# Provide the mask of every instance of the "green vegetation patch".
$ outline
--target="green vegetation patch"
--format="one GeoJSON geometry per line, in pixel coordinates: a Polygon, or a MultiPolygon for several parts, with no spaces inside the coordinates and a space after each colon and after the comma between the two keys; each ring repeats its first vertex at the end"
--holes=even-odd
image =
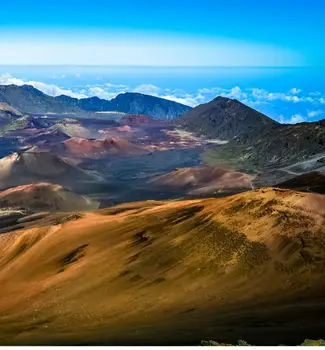
{"type": "Polygon", "coordinates": [[[17,118],[13,118],[6,124],[0,128],[0,136],[5,136],[7,132],[16,130],[20,130],[26,128],[28,125],[28,117],[24,116],[24,117],[17,118]]]}
{"type": "Polygon", "coordinates": [[[202,159],[205,164],[212,165],[222,165],[229,166],[236,170],[245,171],[249,173],[255,173],[257,169],[261,168],[260,162],[255,157],[251,147],[246,147],[242,145],[235,143],[227,143],[229,144],[219,145],[215,148],[211,148],[205,151],[202,156],[202,159]]]}
{"type": "Polygon", "coordinates": [[[53,224],[56,225],[63,224],[67,222],[77,220],[82,218],[83,216],[83,215],[79,213],[75,213],[65,216],[60,216],[54,219],[54,220],[53,224]]]}
{"type": "Polygon", "coordinates": [[[300,345],[303,346],[325,346],[325,340],[321,339],[315,340],[309,339],[305,339],[305,341],[300,345]]]}

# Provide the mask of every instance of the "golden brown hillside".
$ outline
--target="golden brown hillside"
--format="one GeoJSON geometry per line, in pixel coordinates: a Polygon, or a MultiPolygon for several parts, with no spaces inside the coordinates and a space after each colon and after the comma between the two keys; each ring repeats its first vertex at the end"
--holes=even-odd
{"type": "Polygon", "coordinates": [[[9,112],[11,114],[20,117],[18,116],[22,116],[22,113],[21,113],[16,109],[9,105],[8,103],[4,102],[0,102],[0,111],[7,112],[9,112]]]}
{"type": "Polygon", "coordinates": [[[324,278],[325,256],[325,196],[271,188],[238,194],[227,198],[182,201],[130,203],[80,215],[54,214],[33,222],[26,229],[0,235],[0,282],[1,288],[0,311],[0,344],[199,344],[202,339],[216,339],[221,342],[233,343],[242,338],[253,344],[299,344],[306,338],[319,339],[323,334],[325,318],[324,301],[325,282],[324,278]]]}

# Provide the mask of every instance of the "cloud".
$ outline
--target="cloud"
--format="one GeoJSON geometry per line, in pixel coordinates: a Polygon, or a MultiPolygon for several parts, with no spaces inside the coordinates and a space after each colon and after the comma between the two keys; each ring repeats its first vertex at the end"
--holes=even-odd
{"type": "Polygon", "coordinates": [[[307,119],[308,118],[298,113],[297,114],[291,115],[292,116],[288,118],[281,114],[276,118],[275,118],[279,123],[286,124],[295,124],[305,122],[307,119]]]}
{"type": "Polygon", "coordinates": [[[277,118],[278,122],[284,124],[282,123],[286,123],[286,122],[285,118],[283,114],[282,114],[277,118]]]}
{"type": "Polygon", "coordinates": [[[118,89],[123,90],[128,89],[128,86],[123,84],[115,84],[111,83],[107,82],[109,83],[105,83],[105,86],[113,89],[118,89]]]}
{"type": "Polygon", "coordinates": [[[308,117],[309,118],[313,118],[321,115],[325,113],[321,110],[311,110],[313,111],[308,111],[307,115],[308,117]]]}
{"type": "Polygon", "coordinates": [[[161,89],[158,87],[152,84],[142,84],[138,86],[132,91],[134,92],[143,93],[141,94],[146,94],[154,96],[158,96],[159,93],[161,89]]]}
{"type": "Polygon", "coordinates": [[[302,90],[297,88],[293,88],[289,90],[289,94],[290,93],[295,95],[300,93],[301,91],[302,93],[302,90]]]}
{"type": "Polygon", "coordinates": [[[82,93],[78,92],[73,92],[72,90],[68,89],[63,89],[53,84],[46,84],[41,82],[35,81],[25,81],[21,79],[13,77],[10,74],[6,73],[7,74],[0,75],[0,85],[10,85],[12,84],[20,86],[25,85],[30,85],[48,95],[53,96],[65,95],[77,98],[78,98],[88,97],[82,93]]]}
{"type": "Polygon", "coordinates": [[[108,82],[101,84],[89,84],[76,91],[58,86],[37,81],[27,81],[23,79],[15,77],[9,74],[0,75],[0,84],[13,84],[20,85],[29,84],[49,95],[56,96],[63,94],[73,97],[83,98],[96,96],[100,98],[109,100],[124,92],[131,91],[152,95],[173,101],[193,107],[203,103],[209,102],[217,96],[223,96],[229,98],[236,99],[254,108],[257,106],[266,114],[276,115],[275,109],[281,110],[282,114],[274,118],[283,123],[294,123],[319,119],[324,114],[322,107],[325,103],[325,97],[318,91],[307,92],[295,87],[285,91],[271,91],[259,88],[243,88],[239,86],[235,86],[228,88],[217,87],[201,88],[190,92],[180,89],[163,88],[150,83],[133,86],[108,82]],[[292,112],[288,116],[288,111],[292,112]]]}
{"type": "Polygon", "coordinates": [[[188,94],[184,94],[177,97],[177,95],[170,94],[168,95],[163,95],[159,97],[163,98],[176,102],[193,107],[196,106],[201,103],[207,102],[204,96],[200,94],[194,95],[188,94]]]}
{"type": "Polygon", "coordinates": [[[256,88],[252,88],[242,89],[238,86],[228,89],[215,87],[213,88],[208,88],[200,89],[199,92],[205,95],[209,95],[213,94],[240,100],[241,102],[251,104],[251,105],[273,103],[271,102],[277,101],[290,102],[294,103],[303,102],[319,102],[319,97],[313,99],[307,96],[297,96],[296,94],[300,93],[302,90],[295,88],[291,89],[287,92],[268,91],[264,89],[256,88]]]}
{"type": "Polygon", "coordinates": [[[305,121],[305,119],[302,115],[298,114],[294,114],[296,115],[292,115],[289,121],[288,122],[288,123],[293,124],[300,123],[305,121]]]}
{"type": "Polygon", "coordinates": [[[249,89],[252,93],[248,96],[253,99],[254,102],[258,102],[267,103],[278,100],[286,102],[291,102],[295,103],[302,102],[304,98],[293,94],[294,92],[297,93],[298,89],[294,88],[288,91],[288,93],[282,92],[271,92],[263,89],[253,88],[249,89]]]}
{"type": "Polygon", "coordinates": [[[122,90],[114,91],[109,91],[108,89],[101,87],[90,87],[86,90],[84,90],[87,96],[90,97],[96,96],[100,98],[109,100],[115,97],[120,93],[124,92],[126,92],[122,90]]]}

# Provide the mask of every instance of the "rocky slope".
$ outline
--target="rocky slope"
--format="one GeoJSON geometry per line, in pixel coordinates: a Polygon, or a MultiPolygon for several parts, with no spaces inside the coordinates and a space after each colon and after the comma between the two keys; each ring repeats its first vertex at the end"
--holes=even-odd
{"type": "Polygon", "coordinates": [[[278,166],[290,164],[298,161],[302,161],[325,151],[325,120],[311,123],[301,123],[293,125],[283,125],[274,132],[271,130],[265,130],[265,132],[255,136],[253,142],[249,143],[250,149],[247,149],[246,156],[253,160],[258,165],[276,165],[278,166]]]}
{"type": "Polygon", "coordinates": [[[275,129],[266,129],[240,142],[233,141],[219,147],[213,151],[209,150],[207,153],[207,160],[212,164],[216,162],[236,164],[239,168],[246,169],[260,169],[274,167],[282,167],[309,160],[316,156],[317,163],[315,169],[322,166],[322,158],[324,162],[325,142],[325,120],[309,123],[301,123],[293,125],[280,125],[275,129]]]}
{"type": "Polygon", "coordinates": [[[58,113],[73,112],[80,111],[80,108],[74,106],[70,106],[61,102],[61,101],[54,97],[45,94],[33,87],[29,85],[18,86],[14,85],[0,85],[0,101],[5,102],[24,113],[42,113],[53,112],[58,113]]]}
{"type": "Polygon", "coordinates": [[[0,344],[84,344],[91,345],[198,344],[205,339],[218,339],[221,343],[235,344],[238,339],[245,339],[248,343],[262,345],[301,344],[305,338],[318,339],[323,336],[325,319],[324,291],[325,243],[324,236],[325,196],[268,188],[219,199],[209,199],[185,201],[128,203],[120,206],[80,215],[55,214],[24,225],[20,230],[0,235],[0,281],[2,292],[0,300],[0,344]]]}
{"type": "Polygon", "coordinates": [[[273,167],[282,167],[309,160],[315,156],[320,163],[321,156],[325,154],[325,120],[307,123],[289,124],[280,124],[273,120],[238,101],[219,96],[210,102],[197,106],[177,119],[176,125],[189,131],[206,137],[226,140],[228,142],[213,149],[208,149],[204,157],[206,162],[210,164],[226,164],[241,169],[252,171],[273,167]]]}
{"type": "Polygon", "coordinates": [[[6,127],[8,125],[13,123],[23,115],[17,110],[5,102],[0,102],[0,132],[4,130],[6,127]]]}
{"type": "Polygon", "coordinates": [[[78,168],[66,162],[60,158],[48,152],[43,152],[36,149],[30,149],[29,151],[14,153],[6,157],[0,159],[0,189],[4,189],[20,185],[41,182],[52,182],[73,188],[79,188],[83,186],[88,182],[91,182],[95,180],[94,176],[89,174],[78,168]]]}
{"type": "Polygon", "coordinates": [[[181,116],[177,121],[177,124],[189,131],[212,138],[216,138],[220,139],[229,140],[235,139],[240,140],[244,140],[262,132],[266,129],[272,129],[277,127],[278,123],[261,113],[251,108],[236,100],[219,96],[207,103],[199,105],[181,116]]]}
{"type": "Polygon", "coordinates": [[[48,183],[38,183],[34,184],[23,185],[11,188],[0,192],[0,208],[22,208],[33,211],[74,211],[93,210],[99,208],[99,203],[91,200],[87,197],[78,195],[66,189],[59,185],[48,183]]]}
{"type": "Polygon", "coordinates": [[[16,109],[9,105],[8,103],[4,102],[0,102],[0,113],[7,113],[13,116],[18,117],[22,116],[22,113],[21,113],[16,109]]]}
{"type": "Polygon", "coordinates": [[[153,120],[146,115],[142,114],[127,114],[121,118],[119,122],[123,125],[136,126],[140,125],[153,123],[153,120]]]}
{"type": "Polygon", "coordinates": [[[154,119],[164,119],[168,120],[176,118],[187,111],[191,109],[190,107],[176,102],[153,96],[137,93],[132,93],[128,92],[126,93],[122,93],[110,100],[106,100],[95,97],[80,99],[76,99],[66,96],[58,96],[57,99],[61,102],[76,108],[80,108],[86,111],[117,111],[132,114],[144,114],[154,119]]]}
{"type": "Polygon", "coordinates": [[[133,144],[126,140],[117,137],[113,138],[97,139],[87,139],[74,137],[64,141],[64,145],[66,149],[67,155],[68,155],[80,158],[89,158],[87,159],[103,158],[108,156],[117,155],[121,156],[126,155],[138,155],[148,153],[148,150],[143,147],[133,144]]]}
{"type": "Polygon", "coordinates": [[[82,125],[79,121],[65,118],[61,121],[51,126],[49,129],[54,130],[61,132],[70,137],[74,137],[89,138],[93,135],[90,134],[92,134],[90,130],[82,125]]]}
{"type": "Polygon", "coordinates": [[[73,113],[78,112],[79,114],[83,111],[91,112],[106,111],[114,111],[123,112],[131,114],[145,114],[155,119],[173,119],[192,108],[176,102],[148,95],[137,93],[126,93],[120,94],[116,97],[110,100],[101,99],[97,97],[78,99],[63,95],[55,97],[49,96],[29,85],[18,86],[14,85],[0,85],[0,102],[5,102],[24,113],[34,114],[43,113],[73,113]]]}
{"type": "Polygon", "coordinates": [[[253,176],[240,172],[234,171],[229,168],[225,168],[218,166],[200,166],[196,167],[180,168],[168,173],[155,177],[150,183],[160,187],[178,190],[183,189],[188,195],[212,195],[218,193],[226,193],[237,192],[250,189],[252,188],[252,184],[253,176]]]}
{"type": "Polygon", "coordinates": [[[169,120],[174,119],[178,117],[192,108],[173,101],[168,100],[153,96],[137,93],[125,93],[119,95],[110,101],[111,105],[111,109],[123,112],[130,114],[144,114],[154,119],[164,119],[169,120]]]}
{"type": "Polygon", "coordinates": [[[298,176],[294,177],[291,179],[283,182],[277,185],[277,186],[282,188],[293,189],[299,191],[315,192],[318,193],[325,194],[325,174],[317,171],[312,172],[308,173],[298,176]]]}

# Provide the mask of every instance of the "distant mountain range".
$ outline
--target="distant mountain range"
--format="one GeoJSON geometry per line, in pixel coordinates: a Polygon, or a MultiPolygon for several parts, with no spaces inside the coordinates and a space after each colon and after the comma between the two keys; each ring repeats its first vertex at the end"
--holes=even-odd
{"type": "MultiPolygon", "coordinates": [[[[140,114],[154,119],[173,120],[174,125],[200,136],[229,141],[226,145],[219,146],[214,150],[207,150],[205,159],[209,164],[222,163],[229,163],[239,169],[253,170],[270,166],[275,167],[284,166],[309,159],[324,153],[325,137],[325,120],[312,123],[288,124],[281,124],[250,107],[236,100],[219,96],[209,102],[193,108],[168,100],[152,96],[136,93],[123,93],[110,100],[101,99],[97,97],[78,99],[63,95],[56,97],[49,96],[29,85],[18,86],[14,85],[0,86],[0,126],[3,132],[16,129],[28,124],[28,118],[24,114],[59,113],[74,113],[81,114],[91,112],[116,111],[131,114],[136,114],[138,120],[140,114]]],[[[317,167],[310,169],[315,171],[317,167]]]]}
{"type": "Polygon", "coordinates": [[[0,102],[6,102],[12,107],[17,108],[20,112],[28,114],[51,113],[66,113],[88,111],[86,112],[115,111],[134,114],[144,114],[154,119],[160,119],[171,120],[190,110],[191,107],[172,101],[157,97],[138,93],[122,93],[110,100],[101,99],[97,97],[93,97],[80,99],[74,98],[64,95],[54,97],[47,95],[33,87],[29,85],[18,86],[16,85],[0,85],[0,102]]]}
{"type": "Polygon", "coordinates": [[[122,93],[110,100],[101,99],[97,97],[78,99],[63,95],[56,97],[58,101],[73,108],[89,111],[117,111],[132,114],[143,114],[155,119],[162,119],[171,120],[178,117],[191,109],[191,107],[172,101],[157,97],[138,93],[132,93],[128,92],[126,93],[122,93]]]}

